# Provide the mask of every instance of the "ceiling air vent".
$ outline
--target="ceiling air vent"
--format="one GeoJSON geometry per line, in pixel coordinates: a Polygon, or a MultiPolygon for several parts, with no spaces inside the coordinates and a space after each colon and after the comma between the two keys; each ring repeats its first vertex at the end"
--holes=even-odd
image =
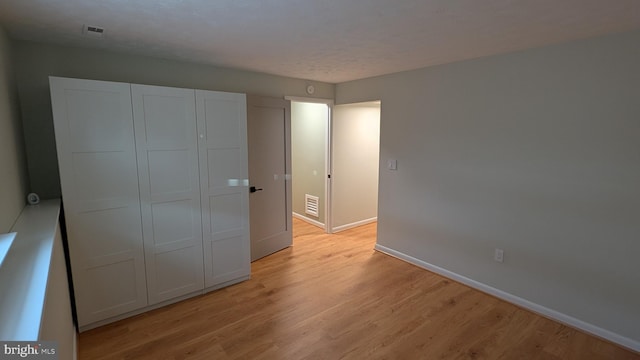
{"type": "Polygon", "coordinates": [[[101,27],[97,26],[88,25],[84,25],[83,30],[83,34],[94,37],[101,37],[104,35],[105,29],[101,27]]]}

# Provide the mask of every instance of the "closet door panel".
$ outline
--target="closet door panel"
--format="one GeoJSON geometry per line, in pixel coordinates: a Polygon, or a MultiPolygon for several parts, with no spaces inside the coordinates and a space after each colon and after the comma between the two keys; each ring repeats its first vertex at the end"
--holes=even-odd
{"type": "Polygon", "coordinates": [[[196,122],[194,90],[131,84],[139,174],[149,303],[154,304],[204,289],[202,244],[202,234],[196,122]]]}
{"type": "Polygon", "coordinates": [[[232,186],[230,187],[236,186],[235,181],[243,178],[243,170],[242,151],[238,148],[218,148],[216,149],[209,149],[207,154],[208,166],[208,182],[211,188],[220,190],[232,186]]]}
{"type": "Polygon", "coordinates": [[[209,196],[210,220],[211,227],[210,229],[215,238],[223,238],[226,236],[238,236],[244,231],[243,226],[243,217],[242,194],[236,193],[226,194],[222,192],[214,196],[209,196]]]}
{"type": "MultiPolygon", "coordinates": [[[[134,177],[128,176],[114,176],[114,170],[120,169],[130,161],[127,157],[127,152],[123,151],[107,150],[103,152],[90,151],[71,153],[72,178],[74,182],[73,190],[77,201],[76,205],[84,211],[103,210],[128,207],[130,200],[128,196],[132,190],[127,191],[129,183],[134,177]]],[[[127,172],[132,172],[135,168],[130,170],[127,165],[127,172]]]]}
{"type": "Polygon", "coordinates": [[[246,98],[244,94],[238,94],[196,90],[196,100],[199,140],[200,172],[205,264],[205,287],[216,287],[225,283],[248,277],[250,273],[250,255],[248,209],[248,181],[246,115],[246,98]]]}
{"type": "MultiPolygon", "coordinates": [[[[214,144],[219,148],[240,148],[243,143],[241,134],[243,125],[242,120],[238,121],[238,116],[244,116],[238,112],[242,111],[238,107],[239,96],[245,97],[245,94],[236,94],[216,92],[211,92],[200,90],[196,90],[199,95],[199,115],[201,112],[206,120],[203,124],[207,142],[214,144]]],[[[244,112],[246,118],[246,108],[244,112]]]]}
{"type": "Polygon", "coordinates": [[[50,77],[50,86],[60,175],[79,325],[83,326],[147,306],[145,273],[133,123],[131,111],[130,84],[50,77]]]}
{"type": "Polygon", "coordinates": [[[189,158],[194,155],[188,150],[176,150],[172,151],[149,151],[147,155],[148,162],[150,195],[155,199],[170,195],[176,195],[182,193],[190,193],[192,185],[191,170],[192,163],[189,158]]]}
{"type": "Polygon", "coordinates": [[[65,79],[69,82],[84,82],[89,85],[89,81],[98,87],[105,85],[104,89],[98,90],[94,85],[94,90],[65,88],[61,94],[54,94],[60,99],[64,99],[67,104],[60,104],[64,109],[68,125],[68,132],[71,148],[78,152],[95,152],[118,151],[131,146],[132,137],[131,126],[131,117],[124,113],[128,102],[130,107],[130,99],[126,99],[129,84],[117,84],[122,89],[114,89],[115,83],[100,83],[88,80],[65,79]]]}

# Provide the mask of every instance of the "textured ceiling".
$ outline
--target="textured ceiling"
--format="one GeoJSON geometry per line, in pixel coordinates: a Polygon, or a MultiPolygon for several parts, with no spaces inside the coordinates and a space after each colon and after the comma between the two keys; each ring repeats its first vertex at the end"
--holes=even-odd
{"type": "Polygon", "coordinates": [[[640,0],[321,0],[0,0],[0,22],[14,38],[77,46],[99,48],[250,70],[305,79],[335,83],[572,40],[640,28],[640,0]],[[83,24],[100,26],[106,29],[104,37],[99,39],[82,35],[83,24]]]}

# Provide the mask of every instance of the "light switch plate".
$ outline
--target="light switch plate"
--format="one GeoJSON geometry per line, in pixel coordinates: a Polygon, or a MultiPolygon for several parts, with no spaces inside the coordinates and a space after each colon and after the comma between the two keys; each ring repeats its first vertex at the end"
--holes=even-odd
{"type": "Polygon", "coordinates": [[[388,162],[387,166],[389,170],[397,170],[397,160],[393,159],[392,160],[388,160],[388,162]]]}

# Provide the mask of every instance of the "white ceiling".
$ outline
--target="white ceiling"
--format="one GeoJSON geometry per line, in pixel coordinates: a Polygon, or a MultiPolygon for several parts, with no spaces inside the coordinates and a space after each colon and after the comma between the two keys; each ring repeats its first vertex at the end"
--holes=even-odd
{"type": "Polygon", "coordinates": [[[603,34],[640,28],[640,0],[259,0],[0,0],[0,22],[14,38],[112,50],[250,70],[305,79],[335,83],[428,66],[535,47],[603,34]],[[102,39],[84,36],[82,30],[84,24],[105,27],[106,31],[102,39]]]}

